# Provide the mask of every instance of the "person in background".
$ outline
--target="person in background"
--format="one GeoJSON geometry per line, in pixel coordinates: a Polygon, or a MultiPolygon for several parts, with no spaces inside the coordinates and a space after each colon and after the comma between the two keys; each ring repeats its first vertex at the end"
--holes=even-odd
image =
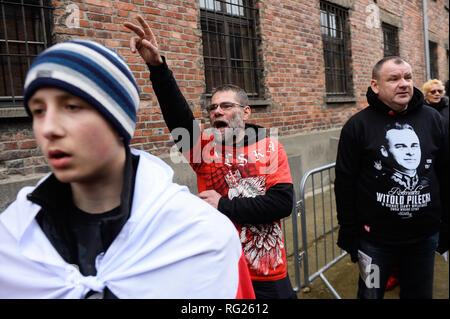
{"type": "Polygon", "coordinates": [[[423,95],[413,84],[412,67],[400,57],[387,57],[377,62],[373,68],[371,84],[366,93],[369,106],[352,116],[342,128],[338,148],[336,163],[335,191],[339,229],[337,245],[349,253],[352,261],[361,263],[371,257],[371,268],[363,270],[359,279],[357,297],[361,299],[382,299],[393,264],[397,259],[400,273],[400,298],[432,298],[435,252],[444,253],[449,248],[448,226],[449,202],[448,131],[442,118],[438,112],[425,104],[423,95]],[[381,178],[383,172],[395,171],[394,161],[387,154],[387,145],[382,149],[389,132],[402,134],[402,139],[390,140],[390,148],[399,154],[415,153],[401,158],[408,170],[414,170],[419,181],[400,185],[395,179],[391,181],[381,178]],[[369,281],[361,279],[370,273],[369,281]],[[399,129],[385,130],[389,126],[399,129]],[[416,168],[419,157],[421,161],[416,168]]]}
{"type": "Polygon", "coordinates": [[[59,43],[42,52],[34,61],[27,75],[25,83],[24,102],[26,110],[32,118],[33,132],[52,173],[41,179],[35,187],[26,187],[20,190],[16,199],[0,216],[0,298],[171,298],[253,298],[254,295],[239,239],[232,223],[215,209],[188,191],[187,187],[172,183],[173,170],[160,159],[147,153],[129,148],[129,144],[134,132],[139,101],[139,92],[134,76],[126,64],[117,53],[96,42],[79,40],[59,43]]]}
{"type": "MultiPolygon", "coordinates": [[[[447,92],[444,86],[440,80],[436,79],[432,79],[424,83],[422,90],[426,104],[434,108],[439,111],[439,112],[446,120],[447,126],[449,119],[449,103],[448,96],[446,96],[447,92]]],[[[448,80],[447,85],[448,87],[448,80]]]]}

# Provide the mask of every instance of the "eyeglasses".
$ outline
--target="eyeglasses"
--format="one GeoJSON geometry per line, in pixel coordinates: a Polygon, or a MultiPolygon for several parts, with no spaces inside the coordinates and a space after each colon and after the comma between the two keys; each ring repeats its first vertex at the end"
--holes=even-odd
{"type": "Polygon", "coordinates": [[[207,106],[208,113],[209,112],[211,112],[215,110],[219,107],[223,110],[225,111],[229,110],[235,106],[246,107],[242,105],[237,103],[227,102],[223,102],[219,104],[211,104],[207,106]]]}
{"type": "Polygon", "coordinates": [[[436,90],[431,90],[430,93],[433,94],[437,94],[435,93],[439,92],[439,94],[443,94],[443,90],[437,89],[439,90],[434,89],[436,90]]]}

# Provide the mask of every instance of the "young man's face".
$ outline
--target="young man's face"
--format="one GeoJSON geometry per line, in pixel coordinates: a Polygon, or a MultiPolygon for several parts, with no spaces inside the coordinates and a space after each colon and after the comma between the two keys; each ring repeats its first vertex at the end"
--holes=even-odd
{"type": "Polygon", "coordinates": [[[386,132],[386,138],[388,142],[388,150],[394,159],[396,163],[400,166],[400,170],[415,170],[420,163],[421,158],[421,154],[420,143],[418,137],[414,131],[409,129],[392,129],[386,132]]]}
{"type": "Polygon", "coordinates": [[[234,106],[228,109],[223,109],[218,106],[215,110],[209,111],[209,116],[211,127],[215,128],[221,135],[221,139],[228,143],[233,143],[233,135],[236,136],[236,142],[240,140],[244,136],[245,123],[249,117],[251,112],[249,106],[240,107],[236,97],[236,93],[232,91],[218,91],[212,97],[211,104],[219,104],[228,102],[236,104],[234,106]]]}
{"type": "Polygon", "coordinates": [[[36,91],[29,101],[29,107],[33,117],[33,130],[38,143],[47,161],[58,180],[67,183],[83,183],[96,182],[100,179],[111,174],[117,170],[121,171],[124,167],[120,167],[120,159],[123,159],[124,147],[120,137],[99,112],[83,100],[63,90],[56,88],[41,88],[36,91]]]}
{"type": "Polygon", "coordinates": [[[413,95],[413,88],[412,71],[410,65],[406,63],[396,64],[393,60],[389,60],[382,65],[379,74],[378,79],[372,79],[371,87],[374,92],[382,102],[391,108],[396,111],[402,111],[406,108],[413,95]]]}

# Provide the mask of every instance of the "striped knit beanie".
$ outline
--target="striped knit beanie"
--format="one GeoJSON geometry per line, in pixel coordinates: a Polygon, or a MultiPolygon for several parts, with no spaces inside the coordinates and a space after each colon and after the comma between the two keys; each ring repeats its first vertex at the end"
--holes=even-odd
{"type": "Polygon", "coordinates": [[[139,104],[139,91],[134,77],[128,66],[117,53],[96,42],[77,40],[55,44],[41,53],[33,62],[25,80],[24,103],[27,112],[31,115],[28,106],[28,102],[36,90],[42,87],[57,87],[83,99],[100,112],[125,140],[128,145],[133,136],[136,124],[136,115],[139,104]]]}

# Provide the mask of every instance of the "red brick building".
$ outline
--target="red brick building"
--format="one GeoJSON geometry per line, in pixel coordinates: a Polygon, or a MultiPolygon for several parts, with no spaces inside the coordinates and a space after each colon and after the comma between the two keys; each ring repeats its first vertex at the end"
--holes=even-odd
{"type": "MultiPolygon", "coordinates": [[[[149,73],[141,58],[130,53],[128,46],[131,34],[122,24],[140,14],[149,22],[159,42],[160,48],[195,114],[207,126],[206,114],[202,109],[208,101],[210,89],[222,82],[232,82],[244,87],[250,95],[253,110],[251,122],[278,129],[281,142],[285,145],[293,167],[293,176],[296,181],[308,168],[334,161],[336,140],[339,136],[339,130],[348,118],[366,105],[365,93],[369,85],[372,66],[385,55],[397,54],[409,61],[413,68],[415,85],[420,89],[427,78],[427,62],[431,75],[445,81],[449,79],[449,1],[439,0],[327,0],[157,0],[25,0],[21,1],[1,0],[0,5],[0,150],[0,187],[39,176],[49,171],[32,135],[31,123],[21,105],[22,86],[26,71],[34,56],[53,43],[75,38],[91,39],[102,43],[118,51],[127,62],[134,73],[141,91],[141,102],[135,134],[132,145],[166,158],[173,143],[163,119],[149,80],[149,73]],[[424,33],[424,21],[429,29],[424,33]],[[430,49],[427,61],[426,46],[430,49]],[[423,15],[426,2],[426,20],[423,15]]],[[[10,200],[6,195],[0,195],[0,203],[10,200]]],[[[182,182],[191,183],[181,178],[182,182]]]]}

